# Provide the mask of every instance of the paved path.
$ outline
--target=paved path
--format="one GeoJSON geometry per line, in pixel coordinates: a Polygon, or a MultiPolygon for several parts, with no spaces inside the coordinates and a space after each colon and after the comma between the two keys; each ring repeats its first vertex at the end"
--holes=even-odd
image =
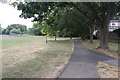
{"type": "Polygon", "coordinates": [[[118,64],[117,60],[114,60],[113,58],[106,56],[102,54],[97,53],[93,51],[87,49],[83,46],[81,45],[79,41],[76,40],[74,44],[74,51],[70,60],[68,64],[64,70],[59,77],[60,78],[99,78],[97,71],[97,62],[100,61],[105,61],[110,64],[117,65],[118,65],[118,64]]]}

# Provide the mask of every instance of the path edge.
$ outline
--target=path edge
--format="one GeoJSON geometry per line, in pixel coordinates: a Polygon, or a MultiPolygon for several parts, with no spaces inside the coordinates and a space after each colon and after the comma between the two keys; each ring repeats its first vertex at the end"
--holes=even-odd
{"type": "Polygon", "coordinates": [[[56,78],[59,78],[60,76],[66,68],[68,65],[72,57],[74,50],[75,45],[75,41],[73,39],[72,42],[73,40],[73,43],[72,47],[73,45],[72,51],[70,57],[67,62],[58,72],[56,78]]]}

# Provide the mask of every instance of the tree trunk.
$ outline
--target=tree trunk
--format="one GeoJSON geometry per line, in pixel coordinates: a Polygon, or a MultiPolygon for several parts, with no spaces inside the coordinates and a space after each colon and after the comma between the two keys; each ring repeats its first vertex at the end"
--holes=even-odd
{"type": "Polygon", "coordinates": [[[100,27],[100,41],[99,48],[108,49],[109,48],[108,45],[108,26],[103,26],[105,27],[100,27]]]}
{"type": "Polygon", "coordinates": [[[106,49],[110,48],[108,46],[108,42],[109,28],[109,24],[111,17],[111,10],[109,8],[108,11],[104,16],[103,21],[104,21],[100,27],[100,41],[99,48],[106,49]]]}
{"type": "Polygon", "coordinates": [[[72,36],[70,34],[70,39],[72,39],[72,36]]]}
{"type": "Polygon", "coordinates": [[[47,39],[47,34],[46,37],[46,44],[48,42],[47,39]]]}
{"type": "Polygon", "coordinates": [[[90,43],[93,43],[93,35],[94,34],[90,33],[90,43]]]}
{"type": "Polygon", "coordinates": [[[93,34],[95,26],[91,26],[93,27],[89,27],[90,31],[90,43],[93,43],[93,34]]]}
{"type": "Polygon", "coordinates": [[[100,30],[100,41],[99,48],[108,49],[109,48],[108,45],[108,40],[109,28],[108,30],[109,26],[110,19],[109,15],[108,15],[103,23],[103,25],[99,28],[100,30]]]}
{"type": "Polygon", "coordinates": [[[55,40],[56,42],[56,37],[57,37],[55,34],[55,40]]]}

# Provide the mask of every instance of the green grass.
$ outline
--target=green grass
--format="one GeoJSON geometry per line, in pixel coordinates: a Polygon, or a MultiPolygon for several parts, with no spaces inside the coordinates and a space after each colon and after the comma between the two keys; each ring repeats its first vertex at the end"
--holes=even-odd
{"type": "Polygon", "coordinates": [[[45,42],[45,38],[43,35],[42,37],[36,36],[38,37],[32,36],[26,36],[24,37],[8,37],[3,38],[2,43],[4,47],[3,50],[3,61],[2,66],[3,64],[2,70],[3,68],[2,77],[5,78],[44,78],[49,77],[54,78],[59,70],[69,59],[71,55],[73,47],[73,41],[72,41],[67,38],[57,38],[57,41],[54,41],[54,38],[48,38],[49,40],[47,44],[45,42]]]}
{"type": "MultiPolygon", "coordinates": [[[[0,43],[1,41],[0,46],[1,44],[3,49],[4,48],[11,47],[11,45],[17,45],[15,44],[20,45],[22,45],[32,43],[30,42],[40,39],[38,38],[40,37],[32,36],[20,36],[16,37],[9,36],[5,37],[2,37],[2,39],[0,39],[0,43]]],[[[40,38],[41,39],[43,40],[43,38],[40,38]]]]}

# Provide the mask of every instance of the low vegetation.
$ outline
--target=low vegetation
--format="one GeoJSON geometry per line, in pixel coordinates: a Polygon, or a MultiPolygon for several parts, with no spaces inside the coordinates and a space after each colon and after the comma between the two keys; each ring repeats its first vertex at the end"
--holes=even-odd
{"type": "Polygon", "coordinates": [[[109,49],[101,49],[97,48],[99,44],[100,41],[98,40],[94,40],[93,43],[89,43],[91,42],[88,40],[83,40],[85,41],[81,41],[83,45],[89,49],[100,52],[100,53],[110,56],[114,58],[118,58],[116,59],[120,58],[118,56],[120,56],[120,55],[118,55],[119,53],[119,52],[118,49],[119,51],[118,47],[118,43],[109,43],[109,49]]]}
{"type": "Polygon", "coordinates": [[[68,61],[71,55],[73,47],[73,42],[70,40],[66,38],[58,38],[55,42],[53,38],[48,38],[49,40],[47,44],[45,42],[45,37],[33,36],[24,36],[22,37],[4,37],[0,40],[2,40],[2,75],[3,78],[55,78],[57,75],[59,71],[68,61]]]}

